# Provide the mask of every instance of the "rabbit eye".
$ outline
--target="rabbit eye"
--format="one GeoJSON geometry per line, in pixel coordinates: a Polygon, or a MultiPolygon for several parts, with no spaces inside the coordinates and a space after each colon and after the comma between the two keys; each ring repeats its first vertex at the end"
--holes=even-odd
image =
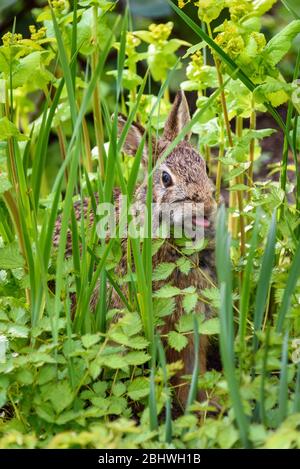
{"type": "Polygon", "coordinates": [[[165,171],[163,171],[162,176],[162,181],[165,188],[170,187],[172,184],[172,179],[169,173],[165,171]]]}

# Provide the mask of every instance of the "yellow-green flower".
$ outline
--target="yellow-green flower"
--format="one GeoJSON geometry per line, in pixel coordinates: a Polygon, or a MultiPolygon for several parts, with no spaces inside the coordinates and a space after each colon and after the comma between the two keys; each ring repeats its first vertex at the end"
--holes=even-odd
{"type": "Polygon", "coordinates": [[[35,25],[30,25],[29,28],[29,30],[31,34],[31,40],[36,41],[37,41],[41,40],[45,38],[47,29],[46,27],[42,27],[38,30],[37,30],[35,25]]]}
{"type": "Polygon", "coordinates": [[[59,13],[65,12],[64,11],[69,9],[69,2],[66,0],[52,0],[51,3],[52,7],[59,13]]]}
{"type": "Polygon", "coordinates": [[[253,8],[253,4],[252,0],[226,0],[226,5],[229,9],[230,14],[233,21],[236,21],[243,17],[251,12],[253,8]]]}
{"type": "Polygon", "coordinates": [[[14,45],[16,44],[23,39],[23,38],[22,34],[18,34],[9,32],[7,32],[2,38],[3,45],[6,46],[14,45]]]}
{"type": "Polygon", "coordinates": [[[198,15],[200,19],[207,23],[211,23],[214,19],[218,18],[222,10],[224,9],[225,5],[225,0],[199,0],[198,4],[197,2],[198,8],[198,15]]]}
{"type": "Polygon", "coordinates": [[[149,26],[149,30],[151,34],[151,37],[155,43],[164,43],[169,37],[172,31],[173,27],[174,26],[172,22],[169,22],[165,24],[152,24],[149,26]]]}

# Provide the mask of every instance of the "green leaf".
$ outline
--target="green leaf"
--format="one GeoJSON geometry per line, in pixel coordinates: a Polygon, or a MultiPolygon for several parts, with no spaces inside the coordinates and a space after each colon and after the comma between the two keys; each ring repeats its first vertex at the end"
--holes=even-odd
{"type": "Polygon", "coordinates": [[[292,41],[297,35],[300,31],[300,20],[295,20],[290,23],[269,41],[264,50],[268,61],[272,66],[275,66],[289,50],[291,46],[292,41]]]}
{"type": "Polygon", "coordinates": [[[24,265],[24,260],[18,249],[17,243],[13,243],[1,248],[0,249],[0,269],[13,269],[22,268],[24,265]]]}
{"type": "Polygon", "coordinates": [[[5,116],[0,119],[0,141],[3,141],[13,137],[20,141],[24,140],[23,141],[28,139],[26,136],[21,133],[14,123],[13,123],[5,116]]]}
{"type": "Polygon", "coordinates": [[[6,175],[3,173],[1,173],[0,176],[0,195],[11,189],[12,186],[6,175]]]}
{"type": "Polygon", "coordinates": [[[142,325],[141,321],[140,316],[137,312],[131,312],[133,313],[128,313],[124,315],[118,323],[121,327],[123,332],[126,336],[130,337],[138,333],[142,330],[142,325]]]}
{"type": "Polygon", "coordinates": [[[18,371],[15,376],[15,380],[20,383],[24,385],[29,385],[33,383],[34,377],[32,372],[28,369],[24,369],[19,371],[18,371]]]}
{"type": "Polygon", "coordinates": [[[148,343],[148,342],[144,337],[138,336],[130,337],[119,331],[116,330],[109,332],[109,338],[116,342],[117,343],[133,348],[140,349],[147,347],[148,343]]]}
{"type": "Polygon", "coordinates": [[[185,311],[187,314],[192,312],[195,308],[197,304],[198,300],[198,294],[196,293],[192,293],[194,294],[189,294],[184,297],[183,300],[183,307],[185,311]]]}
{"type": "Polygon", "coordinates": [[[169,315],[173,313],[176,305],[175,298],[153,298],[153,308],[154,316],[158,318],[164,317],[169,315]]]}
{"type": "Polygon", "coordinates": [[[177,287],[175,287],[171,285],[166,285],[154,293],[154,297],[159,298],[171,298],[178,295],[182,294],[181,290],[177,287]]]}
{"type": "Polygon", "coordinates": [[[123,395],[126,391],[126,386],[123,382],[117,381],[112,387],[112,394],[117,397],[119,397],[123,395]]]}
{"type": "Polygon", "coordinates": [[[148,395],[150,390],[149,381],[146,377],[140,377],[135,379],[129,384],[127,393],[129,397],[133,400],[138,400],[148,395]]]}
{"type": "Polygon", "coordinates": [[[220,332],[220,323],[218,318],[211,318],[213,319],[209,319],[203,322],[199,325],[199,333],[205,335],[210,335],[219,334],[220,332]]]}
{"type": "Polygon", "coordinates": [[[121,369],[127,368],[127,364],[126,357],[123,356],[118,354],[111,354],[113,355],[106,356],[101,358],[101,366],[105,366],[109,368],[116,369],[122,368],[121,369]]]}
{"type": "Polygon", "coordinates": [[[65,380],[57,383],[54,383],[48,386],[46,395],[48,400],[50,400],[54,409],[57,414],[61,413],[63,410],[70,406],[74,398],[69,382],[65,380]]]}
{"type": "Polygon", "coordinates": [[[100,335],[98,334],[87,334],[83,336],[82,335],[81,339],[83,346],[87,349],[98,343],[100,340],[100,335]]]}
{"type": "Polygon", "coordinates": [[[150,357],[151,359],[150,355],[144,352],[140,351],[132,351],[134,352],[129,352],[125,357],[126,361],[128,364],[129,365],[136,366],[141,365],[148,361],[149,361],[150,357]]]}
{"type": "Polygon", "coordinates": [[[179,321],[176,325],[176,330],[177,328],[178,332],[187,332],[193,330],[193,314],[185,314],[180,317],[179,321]]]}
{"type": "Polygon", "coordinates": [[[8,329],[8,334],[12,336],[12,337],[21,338],[27,338],[29,334],[29,328],[25,326],[19,325],[15,324],[17,325],[11,325],[8,329]]]}
{"type": "Polygon", "coordinates": [[[176,267],[177,266],[173,263],[161,263],[161,264],[157,266],[153,273],[152,278],[153,281],[165,280],[166,279],[171,275],[176,267]]]}
{"type": "Polygon", "coordinates": [[[46,365],[40,369],[38,376],[37,383],[40,385],[46,384],[54,379],[56,379],[57,375],[57,367],[54,365],[46,365]]]}
{"type": "Polygon", "coordinates": [[[168,333],[168,344],[174,349],[179,352],[183,349],[185,348],[188,343],[188,341],[187,337],[175,331],[172,331],[168,333]]]}
{"type": "Polygon", "coordinates": [[[180,257],[176,262],[177,267],[179,268],[180,272],[186,275],[189,273],[193,266],[192,262],[187,258],[183,257],[180,257]]]}

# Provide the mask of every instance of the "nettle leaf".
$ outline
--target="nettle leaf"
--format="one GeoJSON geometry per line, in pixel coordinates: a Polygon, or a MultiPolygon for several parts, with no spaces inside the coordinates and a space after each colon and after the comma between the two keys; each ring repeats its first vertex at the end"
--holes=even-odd
{"type": "Polygon", "coordinates": [[[129,365],[136,366],[141,365],[148,361],[149,361],[150,357],[151,359],[150,355],[145,352],[139,351],[132,351],[134,352],[129,352],[125,357],[126,361],[128,364],[129,365]]]}
{"type": "Polygon", "coordinates": [[[275,66],[289,50],[291,46],[292,41],[297,35],[300,31],[300,20],[294,20],[283,29],[269,41],[264,50],[265,55],[266,54],[268,62],[272,65],[275,66]]]}
{"type": "Polygon", "coordinates": [[[193,314],[185,314],[181,316],[178,323],[176,324],[176,328],[179,333],[187,332],[193,330],[193,314]]]}
{"type": "Polygon", "coordinates": [[[157,298],[171,298],[178,295],[182,294],[182,291],[177,287],[175,287],[171,285],[166,285],[162,287],[162,288],[155,292],[153,296],[157,298]]]}
{"type": "Polygon", "coordinates": [[[149,381],[147,378],[143,377],[139,377],[135,379],[128,385],[127,395],[133,400],[138,400],[148,395],[150,390],[149,381]]]}
{"type": "Polygon", "coordinates": [[[25,326],[15,324],[17,325],[11,325],[8,329],[7,333],[11,336],[17,338],[27,338],[29,335],[29,328],[25,326]]]}
{"type": "Polygon", "coordinates": [[[3,141],[13,137],[20,141],[29,140],[26,136],[21,133],[14,123],[13,123],[5,116],[0,119],[0,141],[3,141]]]}
{"type": "Polygon", "coordinates": [[[183,299],[183,307],[186,313],[188,314],[192,312],[195,308],[197,304],[198,300],[198,294],[196,293],[186,295],[183,299]]]}
{"type": "Polygon", "coordinates": [[[8,179],[6,174],[2,173],[1,175],[0,173],[0,195],[11,189],[12,186],[9,180],[8,179]]]}
{"type": "Polygon", "coordinates": [[[220,307],[220,290],[217,288],[213,287],[211,288],[207,288],[201,291],[202,296],[207,299],[208,299],[210,303],[213,307],[218,308],[220,307]]]}
{"type": "Polygon", "coordinates": [[[113,395],[117,397],[119,397],[126,393],[126,386],[123,382],[119,381],[113,385],[111,390],[113,395]]]}
{"type": "Polygon", "coordinates": [[[187,337],[175,331],[172,331],[168,333],[168,344],[174,349],[179,352],[183,349],[185,348],[188,343],[188,341],[187,337]]]}
{"type": "Polygon", "coordinates": [[[15,376],[15,380],[21,384],[25,385],[29,385],[33,383],[34,379],[34,376],[32,372],[28,369],[24,369],[18,371],[15,376]]]}
{"type": "Polygon", "coordinates": [[[123,369],[127,369],[127,364],[126,357],[118,354],[111,354],[113,355],[103,357],[99,360],[100,364],[109,368],[115,369],[119,369],[119,368],[123,369]]]}
{"type": "Polygon", "coordinates": [[[63,410],[70,406],[73,401],[74,397],[71,387],[67,380],[56,383],[54,383],[48,386],[46,395],[48,400],[50,400],[52,405],[54,409],[57,414],[61,413],[63,410]]]}
{"type": "Polygon", "coordinates": [[[159,239],[154,239],[152,242],[152,256],[154,256],[159,250],[162,246],[164,244],[165,240],[163,239],[157,238],[159,239]]]}
{"type": "Polygon", "coordinates": [[[57,377],[57,369],[56,365],[45,365],[45,366],[41,368],[38,375],[37,382],[40,385],[42,385],[47,383],[51,381],[57,377]]]}
{"type": "Polygon", "coordinates": [[[173,263],[161,263],[161,264],[157,266],[153,273],[152,278],[153,281],[165,280],[166,279],[171,275],[176,267],[177,266],[173,263]]]}
{"type": "Polygon", "coordinates": [[[83,346],[87,349],[98,343],[100,340],[100,335],[98,334],[87,334],[83,336],[82,335],[81,339],[83,346]]]}
{"type": "Polygon", "coordinates": [[[212,318],[200,323],[199,328],[199,333],[205,335],[210,335],[219,334],[220,332],[220,325],[219,318],[212,318]]]}
{"type": "Polygon", "coordinates": [[[118,327],[119,325],[122,329],[122,330],[125,335],[130,337],[138,333],[142,330],[142,325],[140,315],[136,312],[131,312],[133,313],[128,313],[123,316],[118,322],[118,327]]]}
{"type": "Polygon", "coordinates": [[[120,415],[123,413],[127,406],[127,400],[123,397],[116,396],[112,396],[108,399],[109,405],[107,414],[120,415]]]}
{"type": "Polygon", "coordinates": [[[137,336],[129,337],[120,331],[116,330],[112,331],[108,333],[109,338],[118,343],[135,349],[142,349],[147,347],[148,343],[148,342],[145,338],[141,336],[137,336]]]}
{"type": "Polygon", "coordinates": [[[167,316],[173,313],[176,305],[175,298],[153,298],[153,308],[154,316],[159,318],[167,316]]]}
{"type": "Polygon", "coordinates": [[[186,275],[189,273],[193,266],[193,264],[188,258],[182,257],[176,261],[177,268],[178,267],[180,271],[180,272],[186,275]]]}

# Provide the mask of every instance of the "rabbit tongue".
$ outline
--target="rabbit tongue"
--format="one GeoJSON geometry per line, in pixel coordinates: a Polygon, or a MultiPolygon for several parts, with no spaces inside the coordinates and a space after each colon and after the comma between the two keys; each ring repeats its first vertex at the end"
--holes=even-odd
{"type": "Polygon", "coordinates": [[[200,227],[207,228],[210,226],[210,221],[203,217],[195,217],[194,215],[193,220],[193,225],[200,227]]]}

